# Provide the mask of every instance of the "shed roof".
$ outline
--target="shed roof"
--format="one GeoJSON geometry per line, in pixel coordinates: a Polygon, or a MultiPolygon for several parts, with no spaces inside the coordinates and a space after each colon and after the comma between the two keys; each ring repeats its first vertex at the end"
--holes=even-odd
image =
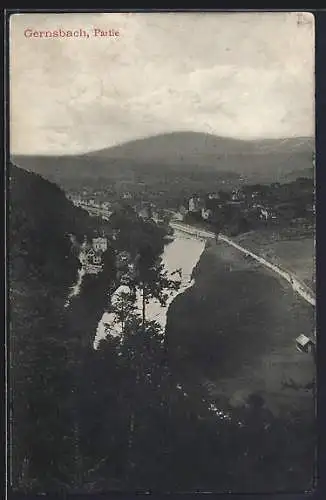
{"type": "Polygon", "coordinates": [[[297,337],[296,341],[302,345],[306,345],[313,342],[312,339],[303,334],[302,334],[297,337]]]}

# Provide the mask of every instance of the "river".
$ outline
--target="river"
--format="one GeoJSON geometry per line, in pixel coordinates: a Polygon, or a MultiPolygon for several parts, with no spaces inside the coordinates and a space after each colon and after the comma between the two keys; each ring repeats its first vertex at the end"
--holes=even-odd
{"type": "MultiPolygon", "coordinates": [[[[293,381],[302,386],[311,381],[314,371],[313,360],[295,349],[295,338],[302,333],[310,336],[314,328],[314,308],[288,285],[287,281],[255,259],[248,259],[244,253],[227,242],[221,240],[205,247],[205,241],[186,234],[175,228],[174,239],[166,245],[162,257],[165,269],[172,278],[179,279],[179,274],[173,274],[176,270],[181,269],[181,287],[171,294],[164,308],[155,299],[146,305],[146,320],[155,320],[169,337],[171,353],[179,353],[178,346],[183,346],[180,359],[175,360],[182,377],[179,390],[183,390],[184,381],[196,376],[196,383],[208,382],[213,387],[209,391],[214,403],[215,396],[224,395],[234,404],[245,401],[248,394],[254,391],[262,391],[269,407],[277,410],[294,404],[300,407],[310,405],[313,400],[307,390],[294,391],[283,385],[293,381]],[[196,282],[191,274],[198,263],[196,282]],[[166,330],[167,316],[170,306],[169,324],[166,330]],[[180,300],[175,300],[178,295],[180,300]]],[[[108,307],[103,313],[94,333],[93,347],[97,350],[100,340],[109,336],[122,338],[122,325],[108,307]]],[[[131,293],[127,285],[122,285],[111,295],[111,304],[115,304],[124,293],[131,293]]],[[[77,295],[83,276],[81,271],[76,284],[72,289],[68,300],[77,295]]],[[[136,299],[137,313],[141,316],[142,306],[141,293],[137,290],[136,299]]]]}
{"type": "MultiPolygon", "coordinates": [[[[192,272],[200,258],[205,248],[205,242],[201,240],[196,239],[175,233],[173,241],[166,244],[164,252],[162,256],[164,267],[171,279],[181,280],[181,285],[179,289],[171,293],[164,308],[157,300],[151,299],[146,308],[146,316],[148,321],[157,321],[164,332],[166,325],[167,315],[169,307],[174,300],[176,296],[181,294],[195,283],[192,277],[192,272]],[[172,274],[177,270],[181,270],[180,274],[172,274]]],[[[98,325],[94,341],[94,348],[97,349],[100,341],[110,335],[114,337],[121,336],[122,332],[121,323],[117,321],[115,314],[109,311],[105,311],[98,325]]],[[[131,292],[126,285],[121,285],[114,293],[111,299],[111,304],[115,304],[123,295],[131,292]]],[[[137,291],[136,298],[136,312],[141,316],[142,304],[141,291],[137,291]]]]}

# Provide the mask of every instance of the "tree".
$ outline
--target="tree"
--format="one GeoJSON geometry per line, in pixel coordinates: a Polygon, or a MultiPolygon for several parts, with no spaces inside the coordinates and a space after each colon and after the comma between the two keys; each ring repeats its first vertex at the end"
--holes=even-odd
{"type": "Polygon", "coordinates": [[[171,279],[164,267],[161,256],[165,243],[166,229],[158,226],[151,221],[142,221],[130,207],[122,207],[114,212],[111,217],[112,226],[117,230],[117,237],[114,243],[116,253],[126,251],[130,256],[135,271],[125,278],[126,284],[124,289],[118,289],[113,296],[111,302],[111,311],[115,317],[114,321],[121,323],[122,339],[118,349],[122,360],[127,360],[129,373],[127,378],[132,389],[127,407],[129,407],[129,418],[128,429],[126,481],[130,481],[133,474],[135,449],[135,437],[144,417],[144,409],[152,404],[151,400],[154,394],[153,390],[147,391],[154,386],[158,387],[162,381],[162,356],[164,352],[162,340],[163,336],[158,325],[147,320],[146,313],[147,304],[152,300],[158,300],[163,307],[166,303],[170,292],[178,290],[181,280],[171,279]],[[141,296],[141,308],[136,302],[141,296]]]}
{"type": "Polygon", "coordinates": [[[115,243],[116,252],[121,251],[127,251],[131,258],[135,271],[128,281],[132,289],[141,291],[142,299],[142,323],[145,324],[146,318],[146,305],[151,298],[159,301],[164,307],[170,291],[178,290],[181,282],[174,279],[170,279],[163,266],[161,255],[164,249],[165,239],[167,236],[167,228],[158,225],[151,220],[143,221],[130,206],[124,206],[117,209],[111,216],[110,221],[113,227],[118,230],[118,234],[115,243]]]}
{"type": "Polygon", "coordinates": [[[157,255],[154,248],[150,244],[146,243],[141,247],[135,261],[136,267],[135,286],[141,290],[142,302],[142,323],[144,328],[146,320],[146,305],[151,299],[158,300],[162,306],[165,306],[170,292],[178,290],[182,281],[169,278],[167,272],[164,268],[161,257],[157,255]]]}

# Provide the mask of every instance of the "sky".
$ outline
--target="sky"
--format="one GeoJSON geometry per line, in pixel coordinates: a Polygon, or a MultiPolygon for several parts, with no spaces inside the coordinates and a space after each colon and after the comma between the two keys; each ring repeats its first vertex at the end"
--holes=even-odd
{"type": "Polygon", "coordinates": [[[314,17],[306,13],[298,24],[298,13],[273,13],[188,13],[45,14],[16,14],[10,18],[10,148],[12,154],[73,154],[97,150],[141,138],[178,131],[191,131],[244,139],[314,136],[314,17]],[[89,37],[61,38],[25,37],[25,29],[35,32],[60,29],[65,30],[85,30],[89,37]],[[119,30],[118,37],[94,37],[94,28],[119,30]]]}

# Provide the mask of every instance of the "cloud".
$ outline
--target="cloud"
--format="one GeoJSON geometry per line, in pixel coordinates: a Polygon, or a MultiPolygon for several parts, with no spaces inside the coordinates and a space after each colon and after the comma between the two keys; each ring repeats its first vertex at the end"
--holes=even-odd
{"type": "Polygon", "coordinates": [[[191,130],[244,138],[313,135],[314,126],[313,101],[314,90],[313,69],[314,34],[312,24],[297,25],[297,14],[279,13],[262,13],[242,14],[210,13],[158,14],[26,14],[13,16],[11,28],[11,147],[13,152],[26,153],[71,153],[103,148],[137,138],[175,130],[191,130]],[[27,26],[38,30],[61,28],[68,29],[84,28],[91,33],[94,26],[106,29],[119,28],[121,35],[118,39],[26,39],[23,32],[27,26]]]}

